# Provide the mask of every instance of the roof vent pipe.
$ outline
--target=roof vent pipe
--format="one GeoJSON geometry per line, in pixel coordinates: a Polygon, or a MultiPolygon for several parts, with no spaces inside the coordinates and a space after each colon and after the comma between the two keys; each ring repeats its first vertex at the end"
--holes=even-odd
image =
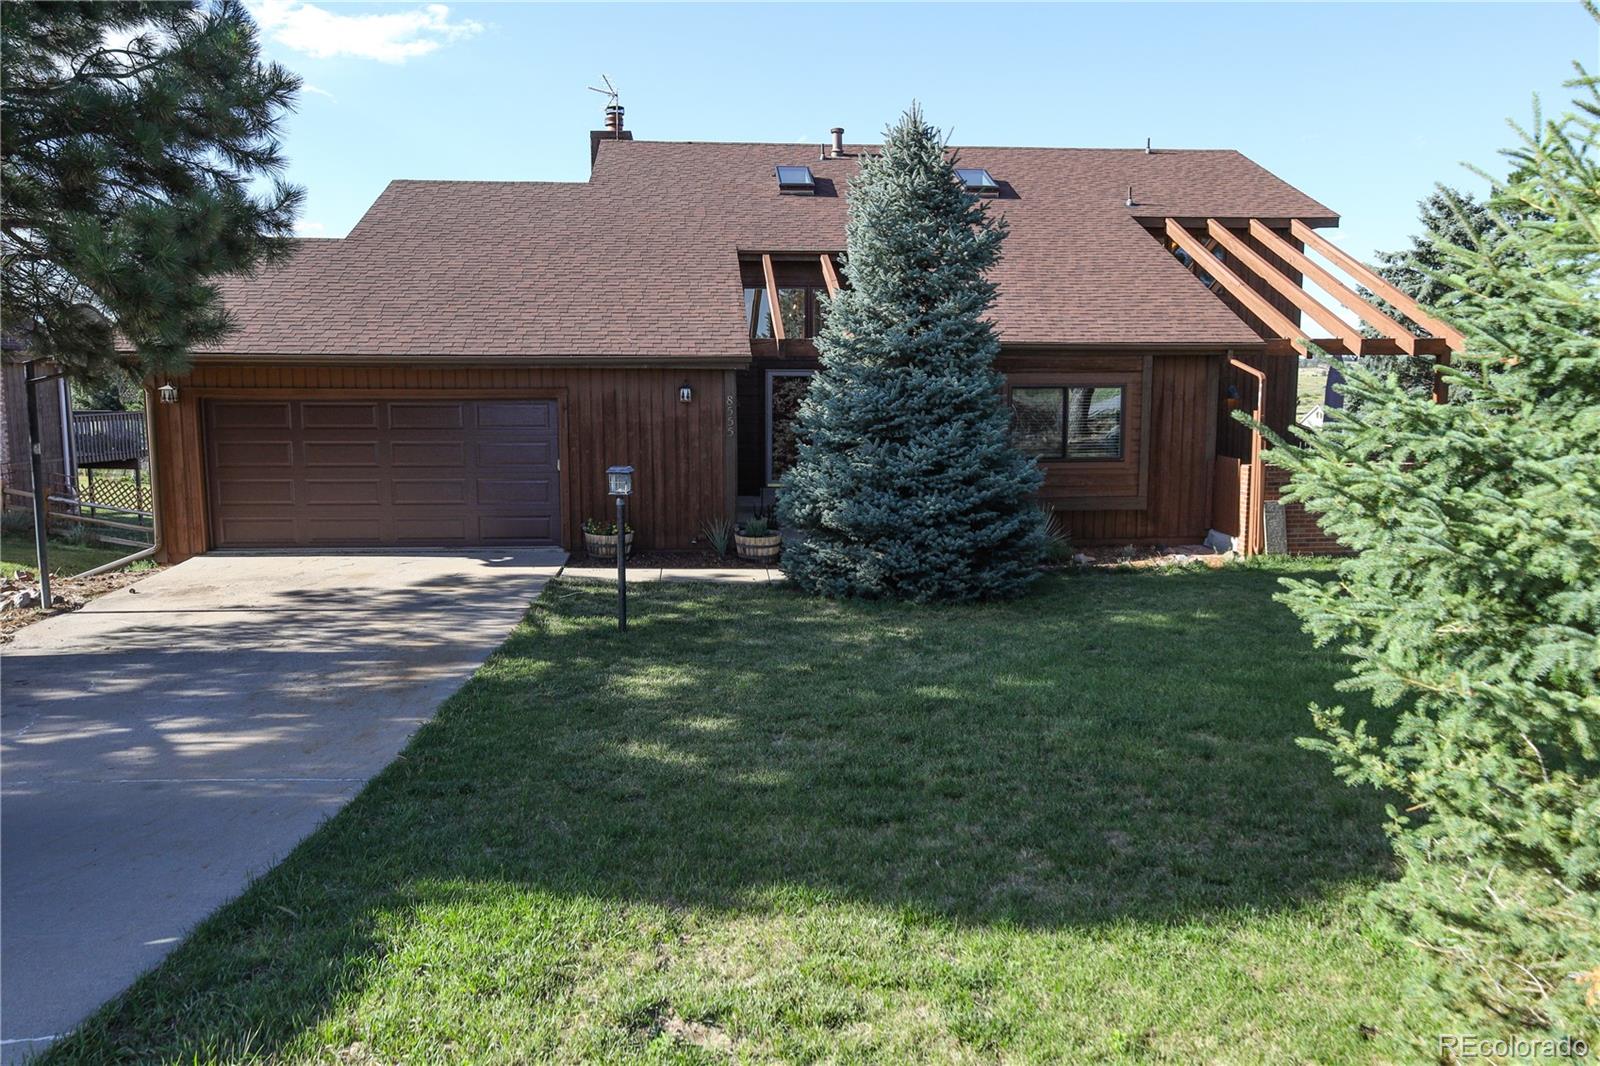
{"type": "Polygon", "coordinates": [[[1147,137],[1145,148],[1145,154],[1153,154],[1152,143],[1151,138],[1147,137]]]}
{"type": "Polygon", "coordinates": [[[841,157],[845,154],[844,147],[844,129],[841,127],[835,127],[830,130],[832,139],[831,152],[832,156],[837,157],[841,157]]]}
{"type": "Polygon", "coordinates": [[[1125,206],[1131,208],[1136,206],[1136,202],[1134,196],[1133,186],[1130,184],[1125,202],[1125,206]]]}
{"type": "Polygon", "coordinates": [[[624,126],[624,106],[613,102],[605,107],[605,121],[606,129],[614,134],[622,131],[624,126]]]}

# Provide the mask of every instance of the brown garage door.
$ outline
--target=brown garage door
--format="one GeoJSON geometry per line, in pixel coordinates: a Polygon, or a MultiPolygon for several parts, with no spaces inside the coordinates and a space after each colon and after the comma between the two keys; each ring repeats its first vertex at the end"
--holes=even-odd
{"type": "Polygon", "coordinates": [[[444,400],[210,400],[204,404],[212,534],[217,547],[508,544],[558,544],[559,522],[556,404],[552,401],[444,400]]]}

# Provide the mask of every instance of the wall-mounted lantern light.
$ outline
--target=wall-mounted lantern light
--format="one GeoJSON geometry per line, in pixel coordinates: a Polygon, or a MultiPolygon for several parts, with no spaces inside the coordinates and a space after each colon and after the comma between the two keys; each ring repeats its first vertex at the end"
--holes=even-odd
{"type": "Polygon", "coordinates": [[[693,398],[693,390],[686,381],[680,388],[678,394],[680,402],[686,404],[691,402],[693,398]]]}
{"type": "Polygon", "coordinates": [[[619,631],[626,631],[627,610],[626,601],[626,559],[628,548],[626,513],[626,501],[632,490],[634,468],[630,465],[610,466],[607,471],[609,493],[615,496],[617,512],[616,523],[618,606],[619,631]]]}
{"type": "Polygon", "coordinates": [[[160,402],[166,404],[175,404],[178,399],[178,391],[176,387],[168,382],[160,386],[158,390],[158,394],[160,402]]]}

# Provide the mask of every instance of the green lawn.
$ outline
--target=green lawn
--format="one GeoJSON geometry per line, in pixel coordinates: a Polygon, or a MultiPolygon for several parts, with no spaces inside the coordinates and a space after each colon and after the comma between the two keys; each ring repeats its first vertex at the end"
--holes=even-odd
{"type": "Polygon", "coordinates": [[[1324,759],[1294,745],[1308,727],[1307,700],[1329,698],[1340,671],[1333,654],[1312,650],[1271,594],[1283,569],[1235,568],[1054,577],[1020,603],[947,609],[826,603],[777,588],[635,585],[628,634],[614,632],[612,587],[557,582],[503,648],[351,805],[48,1058],[53,1063],[262,1061],[319,1063],[603,1061],[1350,1062],[1412,1060],[1446,1023],[1403,990],[1416,960],[1361,918],[1363,892],[1390,869],[1379,797],[1337,784],[1324,759]]]}
{"type": "MultiPolygon", "coordinates": [[[[75,575],[133,553],[137,548],[113,545],[81,544],[52,539],[49,546],[50,570],[53,575],[75,575]]],[[[35,574],[37,565],[33,535],[30,531],[19,532],[7,531],[0,535],[0,577],[10,577],[20,572],[35,574]]]]}

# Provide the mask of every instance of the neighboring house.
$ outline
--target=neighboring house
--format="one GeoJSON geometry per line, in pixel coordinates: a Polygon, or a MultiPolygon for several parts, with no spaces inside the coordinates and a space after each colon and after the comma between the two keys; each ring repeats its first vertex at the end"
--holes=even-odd
{"type": "MultiPolygon", "coordinates": [[[[766,492],[794,457],[793,416],[817,358],[813,339],[840,275],[848,184],[869,145],[829,145],[633,141],[616,109],[591,137],[592,174],[588,183],[393,181],[346,238],[305,240],[288,265],[222,285],[240,329],[174,381],[177,402],[155,406],[153,448],[166,556],[174,560],[214,548],[289,546],[579,544],[582,519],[610,515],[604,470],[617,463],[637,468],[630,513],[642,548],[686,548],[707,522],[766,492]]],[[[1236,152],[964,147],[959,150],[964,181],[1010,221],[993,315],[1019,440],[1045,467],[1042,502],[1059,510],[1077,542],[1192,542],[1243,514],[1253,436],[1224,415],[1259,404],[1270,425],[1291,424],[1302,290],[1297,266],[1281,261],[1338,216],[1236,152]],[[1266,397],[1256,395],[1256,367],[1267,370],[1266,397]]],[[[1403,341],[1364,342],[1335,315],[1354,351],[1395,350],[1403,341]]]]}

